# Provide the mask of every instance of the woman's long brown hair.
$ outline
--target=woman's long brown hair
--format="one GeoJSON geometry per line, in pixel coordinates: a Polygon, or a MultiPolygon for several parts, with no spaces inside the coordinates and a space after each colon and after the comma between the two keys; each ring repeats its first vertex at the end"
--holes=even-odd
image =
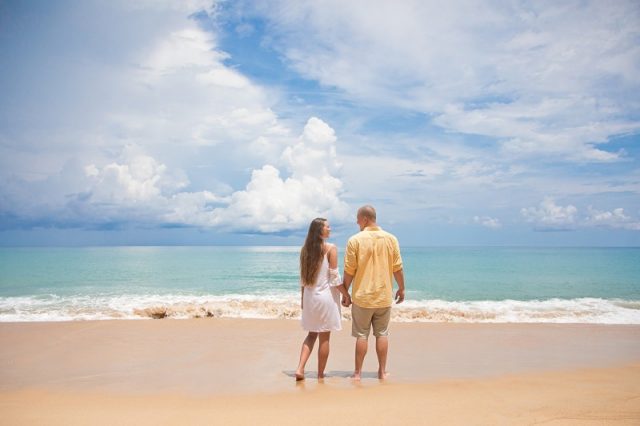
{"type": "Polygon", "coordinates": [[[323,218],[316,218],[311,222],[306,239],[300,254],[300,271],[302,284],[306,286],[314,285],[320,267],[323,254],[323,244],[322,233],[327,220],[323,218]]]}

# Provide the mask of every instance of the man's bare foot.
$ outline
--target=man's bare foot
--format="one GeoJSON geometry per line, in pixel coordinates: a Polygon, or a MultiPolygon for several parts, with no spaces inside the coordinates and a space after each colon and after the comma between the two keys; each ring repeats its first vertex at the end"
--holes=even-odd
{"type": "Polygon", "coordinates": [[[305,378],[304,373],[298,372],[295,373],[296,382],[301,381],[303,381],[305,378]]]}
{"type": "Polygon", "coordinates": [[[378,376],[379,380],[384,380],[388,378],[389,377],[389,373],[385,371],[378,371],[378,376]]]}
{"type": "Polygon", "coordinates": [[[355,381],[360,381],[361,379],[361,375],[358,371],[358,373],[353,372],[355,373],[350,377],[355,381]]]}
{"type": "Polygon", "coordinates": [[[325,378],[325,374],[323,373],[319,373],[317,377],[320,380],[325,378]]]}

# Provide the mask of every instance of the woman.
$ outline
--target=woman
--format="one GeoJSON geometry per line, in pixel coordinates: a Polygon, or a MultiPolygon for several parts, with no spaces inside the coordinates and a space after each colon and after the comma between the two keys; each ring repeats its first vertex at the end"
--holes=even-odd
{"type": "Polygon", "coordinates": [[[331,229],[327,220],[323,218],[316,218],[311,222],[305,242],[300,255],[302,326],[308,333],[302,345],[299,364],[295,373],[296,381],[304,380],[304,368],[316,341],[319,336],[318,361],[318,379],[324,378],[324,371],[328,358],[330,333],[341,329],[340,293],[349,301],[349,295],[340,278],[337,267],[337,247],[326,242],[330,235],[331,229]]]}

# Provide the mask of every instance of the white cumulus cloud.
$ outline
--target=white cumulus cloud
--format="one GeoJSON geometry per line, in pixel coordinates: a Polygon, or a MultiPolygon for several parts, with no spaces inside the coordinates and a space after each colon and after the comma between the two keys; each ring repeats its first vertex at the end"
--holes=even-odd
{"type": "Polygon", "coordinates": [[[488,228],[493,229],[497,229],[502,227],[502,226],[499,219],[486,216],[474,216],[473,221],[474,219],[474,223],[476,223],[488,228]]]}
{"type": "Polygon", "coordinates": [[[588,217],[585,219],[585,224],[589,226],[594,226],[626,229],[633,230],[640,230],[640,221],[634,219],[626,214],[623,208],[616,208],[611,211],[601,211],[594,209],[590,205],[588,217]]]}
{"type": "Polygon", "coordinates": [[[90,179],[91,191],[90,198],[93,203],[125,203],[132,202],[136,203],[149,201],[161,196],[164,192],[177,190],[187,185],[189,181],[183,176],[169,176],[167,172],[167,166],[160,163],[152,157],[139,152],[132,147],[128,147],[123,154],[123,159],[119,162],[110,163],[99,169],[95,164],[90,164],[85,167],[85,175],[90,179]]]}
{"type": "Polygon", "coordinates": [[[238,230],[257,230],[261,232],[274,232],[298,229],[304,226],[314,217],[321,216],[337,221],[345,220],[349,213],[347,204],[339,198],[343,190],[341,180],[334,176],[340,166],[336,159],[336,138],[334,130],[320,119],[313,117],[308,120],[302,134],[295,145],[286,148],[282,156],[286,166],[291,172],[291,176],[283,177],[278,169],[270,164],[252,172],[251,180],[245,190],[233,192],[228,206],[213,210],[210,219],[211,224],[238,230]]]}
{"type": "Polygon", "coordinates": [[[282,155],[283,165],[290,171],[289,176],[283,175],[275,166],[267,164],[253,171],[250,180],[245,189],[236,191],[227,196],[218,195],[208,190],[198,191],[185,190],[189,183],[187,176],[180,170],[169,170],[166,165],[159,162],[136,147],[128,147],[123,153],[120,160],[101,167],[91,164],[84,166],[85,189],[73,199],[74,209],[85,214],[90,213],[99,222],[101,218],[112,221],[143,218],[150,223],[221,228],[234,231],[268,233],[297,230],[306,226],[313,217],[323,216],[337,222],[345,220],[349,213],[349,207],[340,198],[343,191],[341,180],[335,175],[340,167],[336,159],[336,138],[334,130],[322,120],[312,117],[308,121],[302,134],[282,155]]]}
{"type": "Polygon", "coordinates": [[[587,214],[579,215],[576,207],[572,205],[562,206],[557,205],[551,197],[546,197],[538,207],[521,208],[521,213],[527,222],[533,223],[536,230],[572,230],[580,228],[591,228],[595,227],[621,229],[634,230],[640,230],[640,220],[634,218],[625,213],[624,208],[616,208],[610,211],[594,209],[591,205],[587,209],[587,214]]]}
{"type": "Polygon", "coordinates": [[[546,197],[537,207],[521,208],[521,215],[529,222],[534,224],[534,227],[539,230],[564,230],[573,229],[576,224],[576,216],[578,211],[576,207],[572,205],[562,206],[556,205],[555,201],[550,197],[546,197]]]}

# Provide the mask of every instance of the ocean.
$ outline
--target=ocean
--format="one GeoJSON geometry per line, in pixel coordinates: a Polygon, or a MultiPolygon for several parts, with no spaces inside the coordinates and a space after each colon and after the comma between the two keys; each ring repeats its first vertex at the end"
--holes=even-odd
{"type": "MultiPolygon", "coordinates": [[[[299,318],[298,247],[162,247],[0,248],[0,322],[217,317],[250,318],[299,318]]],[[[640,324],[640,248],[415,248],[407,247],[402,249],[406,281],[406,301],[393,309],[393,321],[456,322],[488,322],[640,324]]],[[[349,318],[349,309],[343,309],[344,318],[349,318]]]]}

